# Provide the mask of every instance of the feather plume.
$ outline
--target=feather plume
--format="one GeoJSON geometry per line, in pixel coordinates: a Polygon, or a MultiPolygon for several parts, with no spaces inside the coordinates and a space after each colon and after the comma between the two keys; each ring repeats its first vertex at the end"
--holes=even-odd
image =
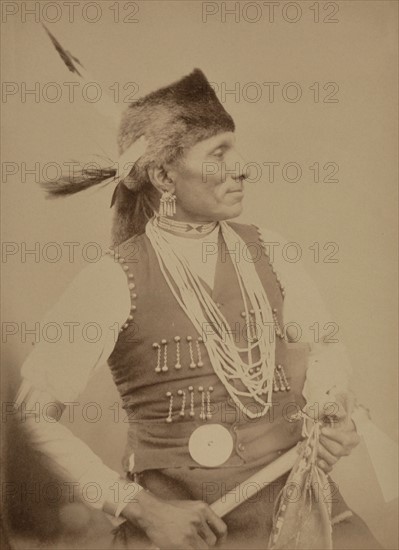
{"type": "Polygon", "coordinates": [[[58,180],[44,181],[40,182],[41,187],[47,192],[47,198],[55,198],[63,196],[70,195],[86,190],[95,185],[110,183],[115,180],[117,170],[113,168],[99,168],[90,170],[82,169],[76,170],[72,176],[70,174],[61,176],[58,180]]]}
{"type": "MultiPolygon", "coordinates": [[[[96,80],[92,78],[78,58],[65,49],[57,39],[47,28],[43,23],[42,25],[50,39],[56,51],[69,71],[75,74],[86,84],[96,82],[96,80]]],[[[115,128],[118,126],[121,115],[121,111],[112,100],[110,96],[102,92],[99,99],[91,104],[103,115],[105,115],[115,128]]]]}
{"type": "Polygon", "coordinates": [[[142,157],[146,150],[148,146],[148,142],[144,136],[141,136],[129,146],[119,158],[118,160],[117,177],[119,181],[123,181],[129,174],[137,160],[142,157]]]}
{"type": "Polygon", "coordinates": [[[121,156],[115,166],[100,168],[81,168],[75,171],[71,174],[64,175],[57,180],[40,182],[40,184],[47,193],[48,198],[54,198],[67,195],[71,195],[89,188],[96,185],[102,184],[101,187],[114,183],[115,187],[113,192],[110,206],[112,207],[116,200],[119,185],[128,176],[137,160],[143,155],[148,145],[144,135],[137,139],[121,156]]]}
{"type": "Polygon", "coordinates": [[[42,25],[54,46],[64,63],[66,65],[70,72],[74,73],[83,78],[83,76],[76,66],[75,63],[79,65],[83,70],[84,68],[80,61],[69,52],[64,49],[60,43],[42,22],[42,25]]]}
{"type": "Polygon", "coordinates": [[[398,444],[387,435],[375,424],[371,420],[369,414],[368,409],[362,405],[357,405],[352,417],[359,435],[363,436],[364,441],[385,501],[388,502],[398,498],[398,444]]]}

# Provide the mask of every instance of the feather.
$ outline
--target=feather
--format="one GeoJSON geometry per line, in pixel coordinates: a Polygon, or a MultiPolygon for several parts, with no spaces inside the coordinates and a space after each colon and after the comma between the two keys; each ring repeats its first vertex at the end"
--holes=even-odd
{"type": "Polygon", "coordinates": [[[137,140],[123,153],[115,167],[80,169],[71,174],[66,175],[54,181],[44,181],[40,183],[41,187],[48,193],[48,198],[52,198],[74,194],[94,186],[106,187],[110,184],[115,183],[115,188],[113,192],[110,206],[112,207],[116,201],[118,186],[129,174],[134,164],[144,153],[147,147],[147,141],[143,135],[137,140]]]}
{"type": "Polygon", "coordinates": [[[83,70],[84,68],[80,61],[69,52],[64,49],[59,42],[42,22],[42,25],[58,53],[70,72],[74,73],[83,78],[82,74],[79,71],[75,64],[76,62],[83,70]]]}
{"type": "MultiPolygon", "coordinates": [[[[85,84],[98,84],[95,79],[91,78],[89,74],[78,58],[65,49],[55,37],[47,28],[44,24],[42,24],[54,47],[69,71],[80,77],[85,84]],[[76,66],[79,65],[80,69],[76,66]]],[[[106,116],[111,121],[113,126],[116,127],[119,123],[121,111],[107,94],[103,93],[103,91],[100,87],[100,96],[98,100],[91,103],[101,114],[106,116]]]]}
{"type": "Polygon", "coordinates": [[[44,181],[40,182],[41,187],[47,192],[47,198],[53,198],[67,195],[71,195],[85,190],[93,186],[101,183],[105,184],[106,182],[110,183],[115,180],[116,170],[111,168],[107,169],[83,170],[77,170],[72,176],[70,175],[61,176],[58,180],[44,181]]]}
{"type": "Polygon", "coordinates": [[[120,182],[119,181],[115,188],[112,195],[110,207],[111,209],[115,203],[120,182]]]}
{"type": "Polygon", "coordinates": [[[118,182],[113,192],[110,207],[112,208],[115,203],[117,197],[118,189],[120,185],[123,181],[129,174],[133,166],[136,162],[144,153],[148,145],[148,143],[143,135],[138,140],[133,143],[120,157],[118,160],[118,164],[115,179],[118,182]]]}
{"type": "Polygon", "coordinates": [[[119,181],[123,181],[129,174],[133,166],[137,161],[145,152],[148,146],[148,143],[145,136],[140,136],[137,140],[133,142],[119,158],[118,160],[117,177],[119,181]]]}
{"type": "Polygon", "coordinates": [[[352,415],[352,418],[356,426],[357,431],[363,438],[379,484],[385,501],[388,502],[398,498],[398,445],[375,424],[370,419],[368,411],[364,406],[359,404],[352,415]]]}

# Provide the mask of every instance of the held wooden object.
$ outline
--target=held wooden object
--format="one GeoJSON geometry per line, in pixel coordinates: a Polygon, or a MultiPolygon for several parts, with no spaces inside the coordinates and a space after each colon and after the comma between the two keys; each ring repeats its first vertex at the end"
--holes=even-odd
{"type": "Polygon", "coordinates": [[[280,457],[248,478],[234,489],[226,493],[219,499],[210,505],[212,509],[219,517],[223,517],[236,508],[245,501],[255,495],[258,491],[274,481],[287,472],[292,469],[298,456],[296,445],[280,457]]]}

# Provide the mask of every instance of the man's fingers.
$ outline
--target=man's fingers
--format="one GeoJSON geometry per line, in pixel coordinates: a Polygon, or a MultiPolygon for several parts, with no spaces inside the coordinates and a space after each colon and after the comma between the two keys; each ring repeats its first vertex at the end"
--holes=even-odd
{"type": "Polygon", "coordinates": [[[360,438],[354,428],[346,428],[338,429],[324,427],[321,432],[323,437],[327,438],[336,442],[344,446],[356,446],[360,442],[360,438]]]}
{"type": "Polygon", "coordinates": [[[328,451],[334,456],[336,457],[340,457],[346,455],[348,452],[345,447],[341,444],[333,440],[329,439],[326,437],[321,436],[320,439],[320,445],[328,451]]]}
{"type": "Polygon", "coordinates": [[[340,392],[336,394],[335,393],[335,397],[336,401],[340,403],[344,408],[348,416],[350,417],[354,408],[355,400],[354,394],[350,392],[340,392]]]}
{"type": "Polygon", "coordinates": [[[195,537],[194,545],[192,546],[196,549],[194,550],[201,550],[208,549],[209,547],[209,545],[205,541],[200,534],[197,534],[195,537]]]}
{"type": "Polygon", "coordinates": [[[227,527],[223,520],[213,512],[213,510],[208,506],[205,511],[205,519],[215,535],[218,539],[226,537],[227,533],[227,527]]]}
{"type": "Polygon", "coordinates": [[[204,521],[201,526],[198,530],[200,534],[207,544],[207,545],[212,547],[216,545],[217,539],[216,535],[213,532],[208,525],[206,521],[204,521]]]}
{"type": "Polygon", "coordinates": [[[318,459],[318,466],[326,473],[330,473],[332,470],[332,466],[329,466],[324,460],[320,459],[319,461],[318,459]]]}
{"type": "Polygon", "coordinates": [[[318,458],[324,460],[329,466],[333,466],[338,460],[338,458],[332,454],[326,449],[322,446],[319,446],[318,453],[318,458]]]}
{"type": "Polygon", "coordinates": [[[343,422],[347,415],[347,413],[343,406],[339,403],[333,402],[329,402],[324,405],[321,416],[325,422],[331,422],[335,423],[339,422],[343,422]]]}

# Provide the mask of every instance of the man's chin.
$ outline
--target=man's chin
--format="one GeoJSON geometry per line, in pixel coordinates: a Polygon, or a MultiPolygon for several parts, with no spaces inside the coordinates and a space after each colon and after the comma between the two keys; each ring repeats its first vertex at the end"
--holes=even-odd
{"type": "Polygon", "coordinates": [[[243,209],[243,198],[242,196],[241,200],[237,201],[237,203],[231,206],[232,213],[231,217],[236,217],[240,215],[242,213],[243,209]]]}
{"type": "Polygon", "coordinates": [[[241,215],[241,214],[243,210],[243,205],[241,200],[240,202],[228,208],[226,208],[224,212],[220,215],[216,221],[221,221],[235,218],[241,215]]]}

